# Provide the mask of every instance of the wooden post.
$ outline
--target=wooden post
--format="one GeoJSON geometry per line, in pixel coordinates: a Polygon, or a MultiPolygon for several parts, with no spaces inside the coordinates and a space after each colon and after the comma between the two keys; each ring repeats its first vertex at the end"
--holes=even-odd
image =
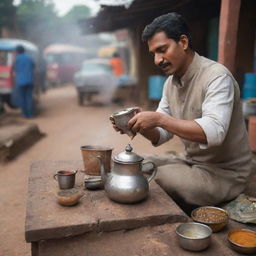
{"type": "Polygon", "coordinates": [[[220,21],[219,26],[219,44],[218,57],[218,61],[224,65],[233,73],[235,69],[235,58],[236,52],[237,36],[239,17],[241,2],[241,0],[222,0],[221,3],[220,21]]]}

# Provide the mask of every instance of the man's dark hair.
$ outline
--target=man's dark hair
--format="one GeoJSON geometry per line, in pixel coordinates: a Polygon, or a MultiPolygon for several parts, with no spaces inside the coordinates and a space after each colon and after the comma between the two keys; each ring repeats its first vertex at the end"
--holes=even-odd
{"type": "Polygon", "coordinates": [[[180,39],[181,35],[186,35],[188,38],[189,42],[189,46],[192,50],[192,42],[191,37],[188,26],[185,20],[180,14],[173,12],[171,13],[165,14],[158,17],[153,20],[153,22],[146,26],[142,34],[142,40],[145,42],[149,40],[151,38],[158,32],[165,32],[165,33],[169,39],[170,38],[176,41],[177,43],[180,39]]]}
{"type": "Polygon", "coordinates": [[[21,45],[18,45],[16,48],[16,52],[19,53],[24,53],[25,52],[25,48],[21,45]]]}

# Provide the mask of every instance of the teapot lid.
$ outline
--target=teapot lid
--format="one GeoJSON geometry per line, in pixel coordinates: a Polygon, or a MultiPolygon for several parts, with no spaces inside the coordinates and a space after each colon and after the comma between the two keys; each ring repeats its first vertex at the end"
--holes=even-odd
{"type": "Polygon", "coordinates": [[[118,162],[129,163],[134,163],[142,161],[144,158],[140,156],[135,153],[132,152],[133,149],[130,144],[128,144],[125,149],[125,151],[118,154],[119,155],[114,156],[114,160],[118,162]]]}

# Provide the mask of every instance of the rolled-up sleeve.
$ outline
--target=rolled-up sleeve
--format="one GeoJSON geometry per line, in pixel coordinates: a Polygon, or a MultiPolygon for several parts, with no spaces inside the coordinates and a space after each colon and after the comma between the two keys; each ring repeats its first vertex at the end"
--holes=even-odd
{"type": "Polygon", "coordinates": [[[200,148],[203,149],[209,148],[209,147],[221,145],[224,140],[228,130],[230,122],[233,109],[234,99],[234,88],[233,81],[231,77],[227,75],[224,75],[217,78],[209,84],[206,94],[205,99],[202,105],[202,117],[195,120],[200,126],[204,131],[207,139],[207,144],[199,144],[200,148]]]}

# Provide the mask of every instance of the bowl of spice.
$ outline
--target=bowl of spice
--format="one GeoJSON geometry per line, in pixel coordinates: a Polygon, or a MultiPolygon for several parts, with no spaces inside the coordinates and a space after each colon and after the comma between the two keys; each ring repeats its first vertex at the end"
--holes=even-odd
{"type": "Polygon", "coordinates": [[[205,207],[200,207],[193,210],[191,214],[191,218],[196,222],[197,222],[208,225],[212,230],[213,232],[217,232],[224,228],[227,225],[228,221],[228,213],[224,209],[216,207],[208,206],[203,206],[205,207]]]}
{"type": "Polygon", "coordinates": [[[176,231],[178,242],[181,247],[186,250],[193,251],[201,251],[206,249],[210,244],[211,240],[212,230],[206,225],[194,222],[191,222],[187,223],[183,223],[179,225],[176,229],[176,231]]]}
{"type": "Polygon", "coordinates": [[[57,196],[57,201],[60,205],[67,206],[72,206],[77,204],[82,196],[85,194],[78,189],[74,188],[71,189],[61,190],[58,191],[57,196]]]}
{"type": "Polygon", "coordinates": [[[255,256],[256,250],[256,232],[246,229],[233,229],[235,230],[231,230],[228,234],[228,240],[231,247],[231,248],[240,253],[245,254],[254,254],[255,256]]]}

